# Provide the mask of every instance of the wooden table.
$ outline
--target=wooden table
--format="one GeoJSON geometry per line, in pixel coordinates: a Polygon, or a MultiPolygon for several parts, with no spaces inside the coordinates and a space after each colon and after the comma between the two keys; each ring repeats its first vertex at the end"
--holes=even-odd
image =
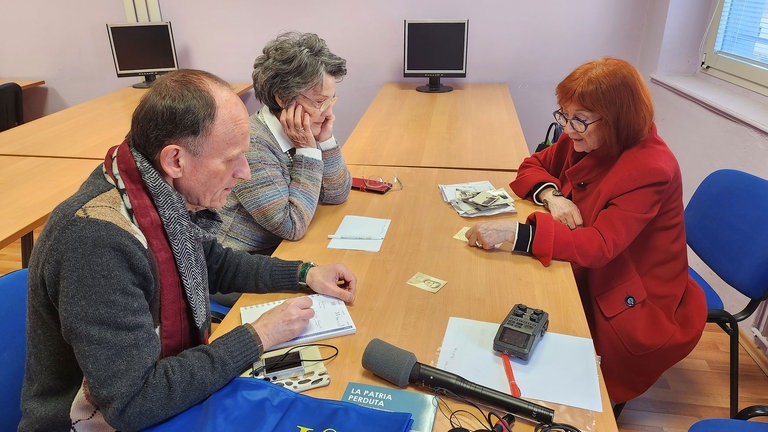
{"type": "Polygon", "coordinates": [[[22,238],[22,266],[26,268],[32,245],[32,231],[44,223],[55,206],[75,192],[99,162],[94,160],[9,156],[0,156],[0,249],[17,240],[22,238]]]}
{"type": "MultiPolygon", "coordinates": [[[[380,195],[353,190],[346,203],[336,206],[320,206],[304,239],[296,242],[283,241],[273,255],[281,258],[311,260],[320,263],[344,262],[359,276],[358,298],[349,308],[357,328],[357,334],[327,340],[340,349],[339,357],[326,364],[332,378],[330,386],[311,390],[307,394],[317,397],[340,399],[349,381],[386,386],[391,385],[361,367],[362,352],[372,338],[377,337],[414,353],[421,363],[435,365],[449,317],[453,316],[497,323],[501,322],[515,302],[545,308],[552,316],[549,331],[591,338],[570,265],[564,262],[553,262],[550,267],[544,267],[534,258],[499,250],[487,253],[452,237],[463,227],[492,218],[515,218],[521,220],[537,207],[529,202],[517,201],[518,214],[499,215],[477,219],[460,217],[441,197],[436,185],[488,180],[496,187],[506,187],[515,173],[401,167],[396,170],[404,185],[404,189],[380,195]],[[392,219],[380,253],[329,249],[327,235],[334,233],[345,215],[357,215],[392,219]],[[409,285],[405,282],[418,271],[448,281],[438,293],[432,294],[409,285]]],[[[580,411],[576,418],[583,424],[596,424],[591,430],[616,431],[617,427],[601,374],[600,383],[604,412],[598,413],[569,407],[569,412],[580,411]]],[[[247,295],[242,296],[213,334],[213,339],[240,324],[239,307],[285,297],[289,294],[247,295]]],[[[434,431],[449,430],[447,421],[438,413],[434,431]]],[[[371,167],[349,166],[354,176],[371,167]]],[[[532,425],[526,424],[514,430],[530,430],[532,425]]],[[[564,421],[556,409],[555,421],[564,421]]]]}
{"type": "MultiPolygon", "coordinates": [[[[0,133],[0,155],[60,157],[102,160],[108,148],[121,142],[129,130],[132,113],[146,90],[127,87],[26,123],[0,133]]],[[[242,94],[252,88],[252,84],[244,83],[231,84],[238,94],[242,94]]]]}
{"type": "Polygon", "coordinates": [[[348,164],[431,167],[491,170],[516,170],[524,158],[530,155],[509,89],[506,84],[453,84],[454,90],[448,93],[432,94],[415,91],[417,84],[387,83],[381,89],[343,146],[343,154],[348,164]]]}
{"type": "Polygon", "coordinates": [[[24,90],[35,87],[40,86],[45,84],[44,80],[17,79],[0,78],[0,84],[8,82],[15,82],[24,90]]]}

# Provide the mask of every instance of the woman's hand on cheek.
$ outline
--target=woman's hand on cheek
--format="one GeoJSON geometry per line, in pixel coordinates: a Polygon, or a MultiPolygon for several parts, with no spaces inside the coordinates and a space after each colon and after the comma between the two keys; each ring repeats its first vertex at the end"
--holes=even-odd
{"type": "Polygon", "coordinates": [[[293,102],[280,112],[279,120],[286,135],[296,148],[312,148],[316,147],[315,139],[311,130],[311,123],[309,114],[305,112],[301,105],[293,102]]]}
{"type": "Polygon", "coordinates": [[[335,120],[335,116],[330,108],[322,125],[319,133],[316,138],[317,142],[323,142],[329,140],[333,135],[333,125],[335,120]]]}

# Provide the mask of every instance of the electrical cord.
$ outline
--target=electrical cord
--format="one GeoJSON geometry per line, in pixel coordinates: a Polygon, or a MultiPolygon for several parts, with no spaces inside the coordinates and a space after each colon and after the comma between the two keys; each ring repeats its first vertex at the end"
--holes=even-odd
{"type": "Polygon", "coordinates": [[[488,417],[489,423],[493,423],[491,419],[492,415],[498,418],[498,419],[495,423],[491,429],[492,432],[511,432],[513,426],[515,422],[515,418],[513,414],[507,413],[503,417],[499,417],[496,413],[488,411],[488,417]]]}
{"type": "MultiPolygon", "coordinates": [[[[442,415],[449,421],[451,428],[449,432],[470,432],[470,430],[461,424],[458,414],[466,414],[484,426],[472,432],[511,432],[515,421],[515,417],[512,413],[507,413],[502,416],[495,412],[490,410],[486,413],[474,402],[458,395],[445,389],[440,388],[433,390],[438,400],[438,406],[442,415]],[[477,410],[483,418],[478,417],[476,414],[464,409],[454,410],[450,407],[446,400],[442,396],[448,396],[471,406],[477,410]]],[[[581,432],[579,429],[572,425],[561,423],[550,423],[552,424],[539,423],[534,428],[534,432],[581,432]]]]}
{"type": "Polygon", "coordinates": [[[302,357],[302,362],[312,362],[329,361],[337,357],[339,353],[339,349],[333,345],[325,344],[303,344],[294,346],[287,350],[276,362],[277,365],[281,364],[289,354],[295,350],[300,350],[301,348],[314,347],[324,347],[329,348],[334,350],[334,353],[327,357],[322,357],[318,359],[306,359],[302,357]]]}
{"type": "MultiPolygon", "coordinates": [[[[315,343],[313,344],[303,344],[294,346],[285,351],[282,355],[276,356],[276,359],[273,364],[273,367],[279,367],[292,362],[286,358],[293,352],[299,351],[303,348],[314,347],[323,347],[333,349],[334,353],[326,357],[322,357],[318,359],[311,359],[313,358],[306,359],[301,356],[301,363],[313,363],[325,361],[329,361],[337,357],[339,353],[339,349],[335,346],[327,344],[319,344],[315,343]]],[[[257,376],[265,369],[265,365],[261,367],[254,369],[251,374],[253,376],[257,376]]]]}
{"type": "Polygon", "coordinates": [[[470,432],[467,428],[462,425],[458,415],[463,413],[470,417],[483,426],[481,428],[472,430],[475,432],[510,432],[515,420],[515,416],[509,413],[502,416],[492,411],[488,411],[487,415],[475,402],[458,395],[445,389],[435,389],[435,393],[438,399],[438,405],[443,416],[447,418],[451,426],[451,431],[458,432],[470,432]],[[441,396],[444,395],[456,399],[463,403],[467,404],[476,409],[480,414],[480,416],[465,409],[453,410],[441,396]],[[451,414],[446,415],[445,409],[451,414]],[[497,420],[494,422],[494,416],[497,420]]]}
{"type": "Polygon", "coordinates": [[[534,427],[534,432],[581,432],[579,429],[571,425],[566,424],[562,423],[558,423],[546,424],[540,423],[534,427]]]}

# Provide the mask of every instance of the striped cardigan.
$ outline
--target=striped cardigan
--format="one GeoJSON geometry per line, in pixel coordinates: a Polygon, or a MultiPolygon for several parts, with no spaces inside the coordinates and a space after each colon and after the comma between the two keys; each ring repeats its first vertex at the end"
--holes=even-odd
{"type": "Polygon", "coordinates": [[[250,147],[246,154],[251,170],[251,179],[240,183],[234,188],[221,212],[223,223],[217,237],[224,246],[260,254],[271,254],[283,239],[298,240],[304,236],[318,204],[339,204],[347,199],[351,186],[351,177],[338,145],[322,151],[322,161],[299,154],[291,156],[284,152],[258,112],[251,116],[250,147]]]}

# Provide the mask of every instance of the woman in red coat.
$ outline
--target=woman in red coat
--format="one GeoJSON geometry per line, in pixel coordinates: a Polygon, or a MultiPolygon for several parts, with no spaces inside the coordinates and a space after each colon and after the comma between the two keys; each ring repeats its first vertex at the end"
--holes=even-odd
{"type": "Polygon", "coordinates": [[[683,213],[681,173],[675,157],[656,132],[650,95],[641,75],[631,64],[619,59],[603,58],[579,66],[557,86],[556,93],[559,108],[553,115],[565,130],[556,144],[528,158],[521,164],[516,179],[509,185],[516,194],[544,206],[550,212],[534,212],[524,224],[509,220],[481,222],[466,232],[470,245],[489,249],[504,241],[512,242],[516,251],[530,253],[547,266],[553,258],[571,262],[609,394],[616,404],[638,396],[650,387],[664,371],[686,356],[699,341],[706,319],[706,302],[702,290],[689,278],[683,213]]]}

